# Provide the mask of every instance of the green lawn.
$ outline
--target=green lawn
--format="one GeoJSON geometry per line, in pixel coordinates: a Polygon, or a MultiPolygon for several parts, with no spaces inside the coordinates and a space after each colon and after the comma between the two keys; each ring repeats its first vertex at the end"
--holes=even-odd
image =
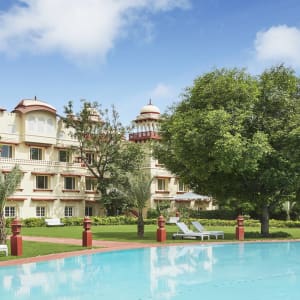
{"type": "MultiPolygon", "coordinates": [[[[137,236],[137,225],[104,225],[102,226],[92,226],[93,239],[98,240],[123,241],[133,242],[156,243],[156,235],[157,225],[145,225],[145,235],[144,239],[139,239],[137,236]]],[[[79,246],[48,243],[43,243],[23,241],[23,256],[19,257],[3,256],[3,253],[0,253],[0,261],[9,259],[31,257],[55,253],[81,250],[85,248],[79,246]]],[[[83,230],[82,226],[66,226],[64,227],[42,227],[22,228],[21,235],[34,236],[73,238],[81,239],[83,230]]],[[[270,231],[273,236],[268,239],[280,238],[281,239],[300,239],[300,228],[270,228],[270,231]]],[[[230,227],[207,227],[206,230],[221,230],[225,232],[225,241],[235,241],[235,227],[230,227]]],[[[247,227],[245,230],[245,240],[264,240],[259,235],[260,227],[247,227]]],[[[180,243],[186,243],[193,242],[196,240],[172,240],[172,234],[178,231],[176,225],[166,225],[167,235],[167,243],[175,242],[180,243]]],[[[212,238],[209,242],[216,242],[216,240],[212,238]]]]}
{"type": "Polygon", "coordinates": [[[10,244],[9,242],[7,243],[9,248],[9,255],[7,256],[4,255],[4,252],[0,252],[0,261],[3,261],[12,259],[21,258],[34,257],[42,255],[53,254],[57,253],[74,251],[86,249],[82,247],[74,245],[68,245],[60,244],[46,243],[34,242],[24,241],[22,242],[23,246],[23,255],[18,257],[14,256],[10,256],[10,244]]]}
{"type": "MultiPolygon", "coordinates": [[[[144,242],[156,242],[156,235],[157,225],[145,225],[145,234],[143,239],[139,239],[137,236],[137,225],[103,225],[101,226],[92,226],[93,239],[102,240],[121,241],[144,242]]],[[[64,227],[44,227],[22,228],[22,235],[54,237],[75,238],[81,239],[83,228],[80,226],[66,226],[64,227]]],[[[300,239],[300,228],[270,228],[271,238],[285,238],[300,239]]],[[[225,232],[225,240],[231,241],[235,239],[235,227],[230,227],[227,226],[223,227],[207,227],[206,230],[221,230],[225,232]]],[[[260,229],[259,227],[247,227],[245,230],[245,240],[260,239],[259,233],[260,229]]],[[[166,225],[167,237],[167,242],[174,242],[172,239],[172,234],[178,231],[176,225],[166,225]]]]}

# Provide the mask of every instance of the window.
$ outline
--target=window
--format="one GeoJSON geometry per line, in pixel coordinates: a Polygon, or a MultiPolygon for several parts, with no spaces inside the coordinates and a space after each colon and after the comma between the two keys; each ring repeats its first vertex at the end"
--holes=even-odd
{"type": "Polygon", "coordinates": [[[68,190],[75,190],[75,188],[76,178],[74,177],[65,177],[64,180],[64,188],[68,190]]]}
{"type": "Polygon", "coordinates": [[[86,160],[88,164],[93,164],[94,162],[94,153],[86,153],[86,160]]]}
{"type": "Polygon", "coordinates": [[[4,212],[5,217],[15,217],[16,215],[16,208],[13,206],[6,206],[4,212]]]}
{"type": "Polygon", "coordinates": [[[66,150],[60,150],[59,153],[59,161],[62,162],[69,162],[69,152],[66,150]]]}
{"type": "Polygon", "coordinates": [[[42,160],[42,150],[41,148],[37,148],[34,147],[30,148],[30,159],[33,160],[42,160]]]}
{"type": "Polygon", "coordinates": [[[69,206],[66,206],[65,209],[64,216],[67,217],[72,217],[73,216],[74,208],[69,206]]]}
{"type": "Polygon", "coordinates": [[[13,149],[11,145],[2,145],[0,151],[1,149],[1,157],[10,158],[12,158],[12,153],[13,149]]]}
{"type": "Polygon", "coordinates": [[[37,207],[36,208],[36,217],[45,217],[45,212],[46,210],[44,206],[39,206],[37,207]]]}
{"type": "Polygon", "coordinates": [[[85,186],[86,191],[96,191],[97,186],[97,182],[95,178],[87,177],[85,178],[85,182],[86,188],[85,186]]]}
{"type": "Polygon", "coordinates": [[[30,132],[34,132],[35,130],[35,117],[31,116],[32,117],[29,117],[27,121],[28,125],[28,131],[30,132]]]}
{"type": "Polygon", "coordinates": [[[48,189],[49,187],[49,177],[47,176],[42,176],[38,175],[40,176],[36,176],[36,188],[39,189],[48,189]]]}
{"type": "Polygon", "coordinates": [[[181,192],[187,192],[189,190],[187,185],[185,184],[180,180],[178,182],[178,191],[181,192]]]}
{"type": "Polygon", "coordinates": [[[168,179],[164,178],[157,178],[157,190],[160,191],[167,191],[168,189],[168,179]]]}
{"type": "Polygon", "coordinates": [[[91,206],[86,206],[85,209],[85,216],[93,216],[93,210],[91,206]]]}
{"type": "Polygon", "coordinates": [[[41,133],[45,132],[45,119],[43,117],[39,117],[37,121],[37,132],[41,133]]]}

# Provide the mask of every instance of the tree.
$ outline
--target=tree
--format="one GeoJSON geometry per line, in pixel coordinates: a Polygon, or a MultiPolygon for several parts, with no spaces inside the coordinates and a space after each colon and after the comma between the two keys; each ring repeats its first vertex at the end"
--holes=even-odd
{"type": "Polygon", "coordinates": [[[236,199],[241,207],[248,203],[258,211],[261,217],[261,233],[266,237],[269,233],[269,213],[290,195],[299,189],[300,133],[299,79],[295,75],[293,70],[280,65],[265,71],[258,77],[254,77],[248,74],[244,70],[232,69],[215,70],[197,78],[192,87],[186,89],[182,101],[173,107],[165,116],[161,129],[162,141],[156,145],[155,155],[171,171],[178,175],[197,192],[210,194],[220,203],[225,202],[229,199],[236,199]]]}
{"type": "Polygon", "coordinates": [[[128,202],[134,207],[138,208],[138,214],[137,233],[140,238],[144,237],[144,229],[143,210],[146,206],[147,202],[151,196],[151,191],[150,187],[151,187],[152,180],[149,174],[145,170],[141,170],[135,173],[130,176],[129,181],[129,186],[127,192],[128,202]]]}
{"type": "Polygon", "coordinates": [[[115,205],[119,202],[114,200],[121,195],[117,192],[122,190],[122,186],[128,185],[128,173],[132,172],[138,168],[143,159],[143,152],[139,145],[126,141],[125,137],[129,129],[125,127],[120,123],[118,114],[113,106],[111,112],[108,110],[102,110],[99,104],[95,102],[93,103],[83,100],[83,105],[79,113],[75,114],[73,110],[73,103],[69,102],[65,109],[66,116],[64,120],[68,128],[72,128],[72,135],[78,142],[78,146],[74,147],[79,154],[81,160],[97,180],[97,187],[101,194],[101,198],[104,205],[107,209],[108,214],[114,214],[120,207],[115,205]]]}
{"type": "Polygon", "coordinates": [[[6,228],[6,224],[4,214],[4,208],[6,203],[7,197],[11,196],[15,191],[21,180],[22,173],[18,166],[15,166],[8,174],[0,176],[0,244],[6,244],[7,233],[6,228]]]}

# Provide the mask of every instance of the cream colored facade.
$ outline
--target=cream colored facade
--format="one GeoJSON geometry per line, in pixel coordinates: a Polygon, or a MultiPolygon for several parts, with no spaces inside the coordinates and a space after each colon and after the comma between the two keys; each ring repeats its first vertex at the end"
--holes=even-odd
{"type": "MultiPolygon", "coordinates": [[[[7,199],[5,210],[5,216],[22,218],[37,217],[79,217],[97,215],[103,215],[104,211],[99,202],[100,196],[95,190],[95,180],[85,166],[80,163],[80,159],[72,149],[78,142],[70,137],[70,129],[65,128],[62,120],[57,114],[55,108],[44,102],[34,99],[25,99],[20,102],[11,113],[4,109],[0,109],[0,131],[1,141],[0,170],[4,175],[12,169],[14,165],[18,164],[24,174],[19,187],[15,193],[7,199]]],[[[175,198],[189,189],[181,183],[179,178],[164,168],[157,160],[153,159],[150,152],[145,165],[154,179],[151,188],[151,197],[148,207],[155,208],[163,201],[168,201],[170,205],[170,213],[175,212],[181,207],[205,210],[214,208],[211,200],[180,200],[175,198]]],[[[160,140],[159,133],[160,112],[158,108],[150,103],[142,108],[134,123],[135,131],[128,136],[130,141],[140,143],[150,140],[160,140]]]]}
{"type": "Polygon", "coordinates": [[[5,216],[25,218],[32,217],[59,217],[93,215],[101,215],[101,209],[98,202],[99,196],[93,188],[93,179],[88,171],[80,162],[74,153],[70,149],[77,142],[71,138],[61,119],[57,116],[55,107],[38,100],[22,100],[11,113],[1,108],[0,115],[0,126],[1,146],[0,169],[4,174],[10,171],[14,165],[18,164],[24,174],[19,187],[12,197],[8,197],[5,208],[5,216]]]}

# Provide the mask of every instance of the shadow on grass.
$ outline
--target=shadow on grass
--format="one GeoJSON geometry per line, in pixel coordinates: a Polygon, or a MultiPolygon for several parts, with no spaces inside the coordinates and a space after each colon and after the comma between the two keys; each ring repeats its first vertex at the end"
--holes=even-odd
{"type": "Polygon", "coordinates": [[[292,236],[292,235],[286,232],[280,231],[276,232],[274,232],[270,233],[268,237],[261,237],[263,236],[259,233],[261,232],[246,232],[245,234],[245,238],[250,239],[264,239],[281,238],[291,238],[292,236]]]}
{"type": "MultiPolygon", "coordinates": [[[[124,241],[141,242],[145,241],[146,242],[151,242],[156,241],[156,232],[145,232],[143,238],[139,238],[137,235],[137,232],[125,232],[119,231],[121,232],[97,232],[93,233],[93,239],[103,240],[120,241],[124,241]]],[[[174,233],[168,233],[167,231],[167,240],[172,240],[172,234],[174,233]]]]}

